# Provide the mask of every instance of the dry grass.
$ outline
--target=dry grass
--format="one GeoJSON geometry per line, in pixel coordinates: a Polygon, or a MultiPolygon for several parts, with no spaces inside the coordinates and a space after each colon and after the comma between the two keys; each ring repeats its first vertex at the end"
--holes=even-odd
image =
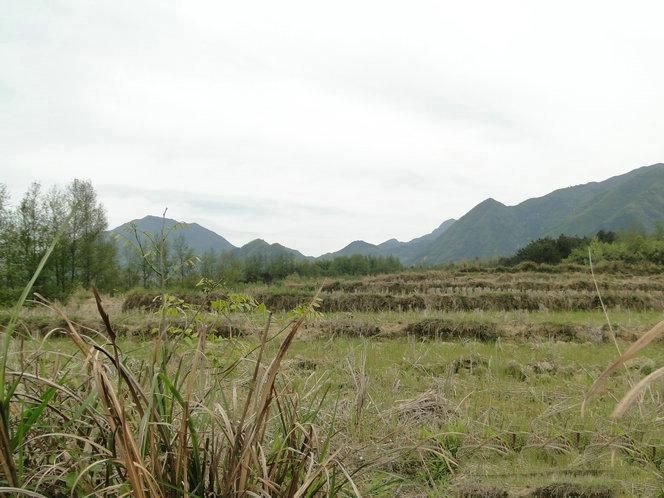
{"type": "MultiPolygon", "coordinates": [[[[250,377],[241,380],[240,359],[215,373],[206,364],[207,324],[199,322],[189,340],[195,340],[193,351],[180,351],[173,336],[167,341],[161,334],[155,338],[151,362],[138,362],[120,348],[111,321],[97,294],[96,301],[104,332],[73,323],[61,307],[40,297],[41,303],[59,317],[66,326],[63,332],[75,347],[76,353],[64,355],[47,349],[48,343],[14,336],[9,328],[4,331],[3,375],[7,382],[0,427],[0,464],[6,484],[32,496],[132,496],[136,498],[190,496],[334,496],[345,488],[355,488],[349,472],[341,462],[341,450],[331,451],[332,425],[323,429],[315,424],[326,392],[317,388],[302,395],[285,385],[278,386],[282,362],[309,312],[304,312],[275,335],[270,335],[270,318],[264,326],[257,347],[241,359],[253,364],[250,377]],[[279,339],[282,344],[268,357],[268,344],[279,339]],[[230,388],[231,400],[225,397],[230,388]]],[[[162,330],[173,331],[163,322],[162,330]]]]}
{"type": "MultiPolygon", "coordinates": [[[[386,292],[329,292],[321,293],[320,312],[376,312],[389,311],[406,312],[414,310],[467,311],[479,309],[508,311],[513,310],[591,310],[600,308],[601,304],[596,292],[592,290],[547,290],[523,289],[489,290],[483,288],[451,287],[435,292],[418,292],[393,294],[386,292]]],[[[603,294],[604,303],[611,308],[620,307],[636,310],[664,309],[664,291],[625,290],[618,287],[608,289],[603,294]]],[[[274,289],[269,291],[261,290],[252,291],[255,299],[274,311],[286,311],[307,303],[311,293],[307,291],[299,291],[274,289]]],[[[140,309],[155,309],[159,307],[158,298],[151,292],[136,291],[129,295],[123,305],[123,310],[140,309]]],[[[176,295],[190,304],[202,304],[209,305],[209,301],[203,304],[201,295],[194,293],[181,293],[176,295]]]]}
{"type": "Polygon", "coordinates": [[[438,422],[443,423],[450,421],[460,413],[458,407],[445,398],[438,392],[434,390],[428,390],[411,399],[405,400],[396,400],[396,406],[392,409],[400,419],[419,420],[430,418],[435,418],[438,422]]]}
{"type": "Polygon", "coordinates": [[[585,486],[581,486],[569,483],[561,482],[563,483],[555,483],[536,489],[532,494],[532,498],[612,498],[616,495],[613,490],[603,487],[594,487],[590,488],[585,486]]]}

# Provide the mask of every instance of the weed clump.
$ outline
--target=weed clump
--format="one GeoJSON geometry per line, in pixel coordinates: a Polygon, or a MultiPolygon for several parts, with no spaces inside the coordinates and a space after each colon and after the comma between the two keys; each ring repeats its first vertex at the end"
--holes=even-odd
{"type": "Polygon", "coordinates": [[[399,418],[403,419],[418,420],[429,418],[435,418],[441,422],[447,422],[454,418],[458,413],[458,408],[444,397],[434,390],[428,390],[414,398],[401,401],[392,411],[397,414],[399,418]]]}
{"type": "Polygon", "coordinates": [[[349,320],[334,320],[329,323],[324,325],[323,330],[324,330],[331,335],[336,335],[350,337],[373,337],[379,335],[381,331],[380,327],[374,324],[360,322],[349,320]]]}
{"type": "Polygon", "coordinates": [[[529,368],[523,366],[514,360],[510,360],[506,366],[504,370],[505,374],[521,382],[525,381],[532,372],[529,368]]]}
{"type": "Polygon", "coordinates": [[[404,332],[408,335],[420,338],[426,338],[447,340],[474,339],[484,341],[495,340],[499,335],[497,325],[493,323],[473,322],[463,322],[444,319],[426,319],[406,326],[404,332]]]}
{"type": "Polygon", "coordinates": [[[638,357],[630,360],[626,362],[627,367],[632,370],[638,371],[641,375],[648,375],[656,369],[656,364],[654,360],[650,358],[646,357],[638,357]]]}
{"type": "Polygon", "coordinates": [[[477,485],[470,485],[466,486],[460,487],[455,490],[455,496],[458,498],[507,498],[509,495],[507,491],[496,487],[477,485]]]}
{"type": "Polygon", "coordinates": [[[483,371],[489,367],[489,360],[485,357],[476,353],[472,353],[472,354],[462,357],[456,359],[453,364],[452,369],[455,374],[465,371],[472,373],[478,370],[483,371]]]}
{"type": "Polygon", "coordinates": [[[593,486],[568,483],[554,483],[538,488],[532,494],[533,498],[612,498],[616,495],[613,490],[603,486],[593,486]]]}

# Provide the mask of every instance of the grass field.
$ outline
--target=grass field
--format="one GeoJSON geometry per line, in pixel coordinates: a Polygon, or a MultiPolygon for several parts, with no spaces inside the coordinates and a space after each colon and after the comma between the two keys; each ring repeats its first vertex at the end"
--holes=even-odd
{"type": "MultiPolygon", "coordinates": [[[[355,482],[338,490],[340,495],[497,497],[504,496],[563,497],[659,496],[664,488],[661,472],[664,462],[663,385],[653,384],[621,420],[612,420],[611,412],[629,387],[664,363],[664,342],[657,341],[610,379],[607,387],[580,413],[583,397],[600,373],[634,340],[663,319],[663,276],[597,275],[597,280],[611,323],[609,327],[589,273],[455,273],[447,271],[414,273],[327,282],[322,289],[320,312],[308,317],[281,363],[275,390],[289,395],[298,414],[315,414],[317,430],[330,435],[330,450],[355,482]]],[[[199,301],[205,311],[196,319],[209,330],[204,359],[196,372],[195,390],[200,404],[214,400],[233,412],[247,391],[255,364],[252,359],[268,314],[263,311],[214,313],[200,295],[182,295],[183,301],[199,301]]],[[[23,311],[20,339],[12,341],[11,368],[42,378],[60,378],[71,390],[80,390],[86,378],[80,352],[60,331],[64,321],[40,306],[23,311]]],[[[138,373],[154,353],[154,335],[159,328],[160,310],[151,305],[154,295],[104,297],[104,304],[119,335],[117,346],[138,373]]],[[[60,464],[62,440],[46,437],[59,416],[55,411],[33,426],[29,437],[45,437],[26,446],[48,454],[52,472],[34,469],[28,456],[21,463],[33,489],[45,494],[77,476],[89,462],[60,464]]],[[[247,289],[274,311],[264,355],[274,357],[293,315],[287,312],[313,295],[317,282],[297,281],[279,287],[247,289]]],[[[92,297],[81,292],[65,306],[68,317],[81,324],[81,336],[103,328],[92,297]]],[[[179,365],[192,365],[198,339],[195,335],[178,339],[174,354],[179,365]]],[[[172,325],[184,330],[195,312],[185,306],[169,318],[172,325]]],[[[38,404],[44,391],[35,385],[23,391],[22,404],[38,404]]],[[[94,489],[94,476],[80,480],[80,489],[94,489]]],[[[268,425],[265,445],[271,444],[274,428],[268,425]]],[[[269,416],[278,418],[284,411],[272,409],[269,416]]]]}

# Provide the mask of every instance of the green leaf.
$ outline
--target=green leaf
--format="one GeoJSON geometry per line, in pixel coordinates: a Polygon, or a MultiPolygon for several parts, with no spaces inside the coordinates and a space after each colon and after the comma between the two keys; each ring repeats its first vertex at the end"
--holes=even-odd
{"type": "Polygon", "coordinates": [[[15,449],[22,443],[25,436],[46,408],[56,392],[55,388],[51,387],[45,391],[41,398],[41,402],[37,405],[27,409],[23,412],[21,421],[18,426],[16,434],[11,439],[12,448],[15,449]]]}

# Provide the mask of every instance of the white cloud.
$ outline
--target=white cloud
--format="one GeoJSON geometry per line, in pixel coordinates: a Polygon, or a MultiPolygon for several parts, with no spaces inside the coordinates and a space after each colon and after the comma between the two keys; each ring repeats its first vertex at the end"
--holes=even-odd
{"type": "Polygon", "coordinates": [[[63,183],[74,177],[90,178],[98,185],[112,224],[163,210],[166,202],[173,217],[208,225],[238,244],[258,235],[317,255],[361,237],[375,243],[395,236],[405,240],[427,232],[444,219],[459,216],[489,195],[509,204],[568,185],[603,178],[664,159],[664,86],[664,67],[660,62],[664,36],[659,25],[664,9],[659,2],[435,2],[344,1],[325,4],[315,2],[117,1],[88,2],[77,0],[44,3],[28,0],[4,6],[0,24],[0,145],[2,178],[17,195],[34,179],[63,183]]]}

